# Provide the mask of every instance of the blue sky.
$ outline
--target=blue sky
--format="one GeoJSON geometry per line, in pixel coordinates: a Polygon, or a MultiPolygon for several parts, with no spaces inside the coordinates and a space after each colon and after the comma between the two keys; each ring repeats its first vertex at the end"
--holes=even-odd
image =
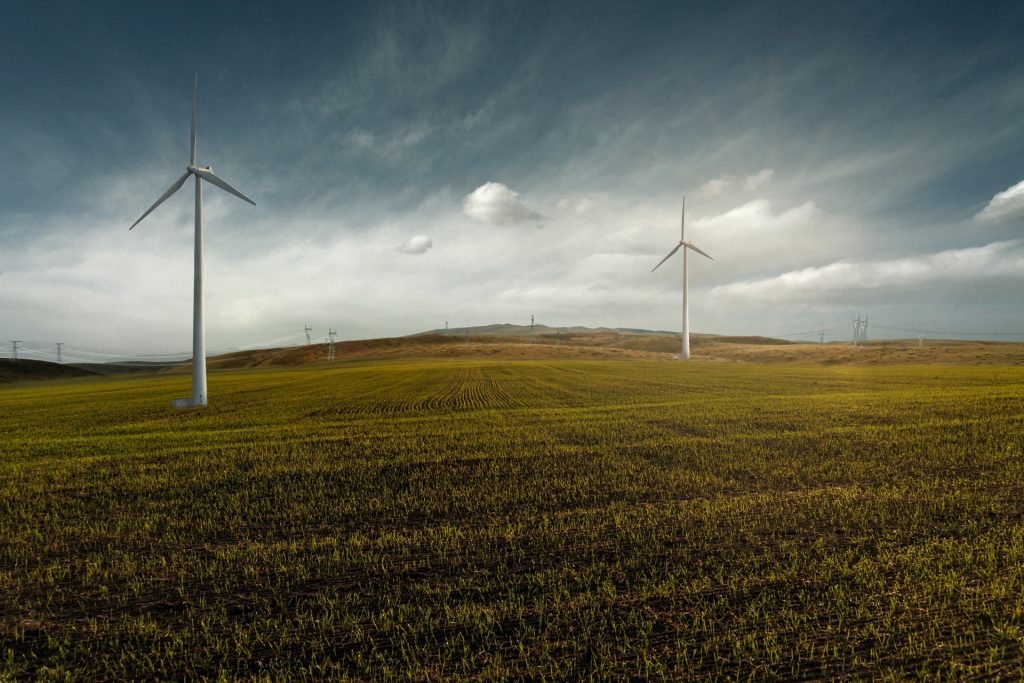
{"type": "Polygon", "coordinates": [[[873,336],[917,336],[904,330],[1024,335],[1024,131],[1024,7],[1007,3],[610,3],[179,3],[175,4],[11,2],[0,5],[0,158],[5,159],[0,194],[0,336],[42,348],[57,340],[84,351],[139,354],[188,350],[191,314],[191,194],[182,190],[130,233],[126,229],[180,174],[186,161],[192,75],[199,73],[199,161],[257,201],[254,208],[210,187],[206,194],[208,348],[212,350],[298,340],[306,322],[322,337],[331,326],[344,338],[405,334],[442,325],[537,322],[679,329],[681,262],[648,271],[675,244],[681,196],[688,195],[688,236],[717,260],[691,263],[692,327],[699,332],[776,335],[821,329],[832,339],[847,338],[852,316],[871,315],[873,336]]]}

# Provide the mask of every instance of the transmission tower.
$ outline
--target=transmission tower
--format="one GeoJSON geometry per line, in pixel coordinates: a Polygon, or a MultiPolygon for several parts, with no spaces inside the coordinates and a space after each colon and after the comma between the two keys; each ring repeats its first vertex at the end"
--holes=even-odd
{"type": "Polygon", "coordinates": [[[17,345],[22,342],[19,340],[11,340],[11,349],[12,347],[11,360],[14,361],[18,361],[18,354],[17,345]]]}
{"type": "Polygon", "coordinates": [[[530,342],[533,343],[534,341],[534,328],[535,330],[534,321],[534,316],[535,315],[531,314],[530,337],[530,342]]]}
{"type": "Polygon", "coordinates": [[[65,343],[56,343],[57,357],[57,364],[63,364],[62,353],[62,347],[65,343]]]}
{"type": "Polygon", "coordinates": [[[445,328],[443,328],[447,331],[449,328],[449,324],[447,320],[445,322],[445,328]]]}
{"type": "Polygon", "coordinates": [[[330,328],[329,329],[328,359],[328,360],[333,361],[336,359],[335,342],[337,331],[330,328]]]}
{"type": "Polygon", "coordinates": [[[820,344],[824,344],[824,340],[825,332],[823,331],[819,333],[820,340],[819,341],[820,344]]]}
{"type": "Polygon", "coordinates": [[[307,346],[311,345],[311,332],[314,330],[306,323],[305,328],[306,344],[307,346]]]}
{"type": "Polygon", "coordinates": [[[853,328],[853,342],[854,346],[866,343],[867,339],[867,332],[868,318],[866,315],[862,320],[859,315],[856,320],[851,321],[853,328]]]}

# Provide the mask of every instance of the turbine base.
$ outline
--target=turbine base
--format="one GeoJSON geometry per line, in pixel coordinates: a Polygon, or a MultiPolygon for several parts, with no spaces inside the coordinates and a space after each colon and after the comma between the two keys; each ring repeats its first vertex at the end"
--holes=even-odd
{"type": "Polygon", "coordinates": [[[193,398],[178,398],[172,400],[172,408],[180,410],[197,407],[201,407],[205,404],[195,402],[193,398]]]}

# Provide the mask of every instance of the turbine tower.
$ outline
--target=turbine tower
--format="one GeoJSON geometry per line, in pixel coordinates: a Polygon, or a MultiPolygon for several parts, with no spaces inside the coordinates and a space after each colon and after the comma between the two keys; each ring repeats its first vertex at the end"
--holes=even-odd
{"type": "Polygon", "coordinates": [[[680,360],[690,359],[689,329],[688,292],[688,250],[692,250],[712,260],[710,256],[691,242],[685,241],[685,196],[682,207],[681,232],[681,238],[677,245],[654,267],[651,272],[655,271],[681,248],[683,248],[683,298],[681,344],[680,360]]]}
{"type": "Polygon", "coordinates": [[[253,201],[214,174],[211,166],[201,168],[197,166],[196,121],[198,75],[195,76],[192,106],[190,160],[185,172],[129,229],[131,230],[162,203],[180,189],[191,175],[195,178],[194,282],[193,323],[193,348],[192,397],[176,399],[171,404],[176,408],[207,406],[207,392],[203,282],[203,241],[202,186],[203,180],[255,206],[253,201]]]}

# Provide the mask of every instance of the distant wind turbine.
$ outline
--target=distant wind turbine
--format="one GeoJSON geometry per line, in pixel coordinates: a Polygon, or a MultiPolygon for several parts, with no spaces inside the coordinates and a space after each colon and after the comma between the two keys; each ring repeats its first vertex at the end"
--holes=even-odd
{"type": "Polygon", "coordinates": [[[205,180],[251,204],[256,204],[226,182],[214,175],[211,165],[204,168],[197,167],[196,119],[198,77],[196,74],[193,93],[190,160],[185,172],[129,229],[131,230],[162,203],[182,187],[190,175],[195,176],[194,280],[192,397],[175,399],[172,405],[177,408],[199,407],[207,405],[207,383],[206,372],[203,281],[203,229],[202,206],[202,181],[205,180]]]}
{"type": "Polygon", "coordinates": [[[681,232],[681,238],[679,242],[650,272],[653,272],[683,247],[683,301],[682,318],[681,349],[680,360],[686,360],[690,358],[689,331],[688,296],[688,264],[687,250],[692,250],[712,260],[710,256],[691,242],[685,241],[685,198],[684,196],[682,209],[681,232]]]}

